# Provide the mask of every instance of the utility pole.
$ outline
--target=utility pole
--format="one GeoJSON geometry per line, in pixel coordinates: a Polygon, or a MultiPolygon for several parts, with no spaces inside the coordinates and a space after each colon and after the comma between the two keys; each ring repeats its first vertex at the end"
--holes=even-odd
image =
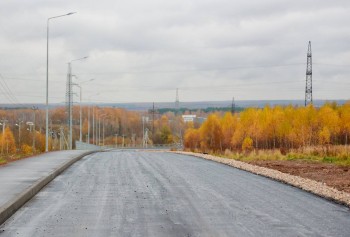
{"type": "Polygon", "coordinates": [[[95,144],[95,106],[93,106],[92,114],[93,118],[92,123],[92,131],[93,129],[92,133],[93,137],[92,142],[92,144],[95,144]]]}
{"type": "Polygon", "coordinates": [[[134,133],[132,133],[132,139],[131,137],[132,141],[132,147],[135,147],[136,134],[134,133]]]}
{"type": "MultiPolygon", "coordinates": [[[[101,120],[102,118],[103,127],[102,129],[104,129],[104,118],[106,115],[107,114],[102,114],[98,116],[98,144],[99,146],[101,142],[101,120]]],[[[102,131],[102,136],[104,132],[105,131],[102,131]]],[[[104,140],[103,141],[104,143],[104,140]]]]}
{"type": "Polygon", "coordinates": [[[73,147],[73,131],[72,127],[73,119],[72,117],[73,113],[72,114],[73,106],[73,94],[72,85],[73,87],[72,78],[72,68],[71,66],[72,62],[77,61],[83,60],[89,58],[86,56],[81,58],[72,60],[68,63],[68,70],[66,88],[66,99],[68,116],[68,120],[69,136],[69,149],[71,150],[73,147]]]}
{"type": "Polygon", "coordinates": [[[87,138],[86,141],[87,139],[86,143],[90,144],[90,105],[88,105],[88,131],[87,138]]]}
{"type": "Polygon", "coordinates": [[[312,88],[312,55],[311,46],[311,42],[310,40],[308,45],[307,60],[306,76],[306,80],[305,99],[305,106],[306,106],[313,103],[312,88]]]}
{"type": "Polygon", "coordinates": [[[18,126],[19,131],[18,132],[18,148],[21,149],[21,125],[23,122],[23,121],[19,119],[17,124],[15,125],[18,126]]]}
{"type": "Polygon", "coordinates": [[[100,140],[101,136],[101,119],[99,116],[98,121],[98,140],[97,138],[98,142],[97,145],[100,145],[100,142],[101,138],[100,140]]]}
{"type": "Polygon", "coordinates": [[[177,89],[176,87],[176,97],[175,104],[175,108],[178,112],[180,106],[179,101],[178,87],[177,89]]]}
{"type": "Polygon", "coordinates": [[[154,103],[153,101],[152,115],[152,138],[154,135],[154,126],[155,112],[155,108],[154,103]]]}
{"type": "Polygon", "coordinates": [[[63,143],[64,145],[63,140],[64,134],[63,130],[63,126],[60,126],[60,134],[59,132],[60,136],[60,150],[64,149],[63,148],[63,143]]]}
{"type": "Polygon", "coordinates": [[[235,111],[235,103],[234,96],[232,100],[231,111],[232,115],[234,115],[235,111]]]}
{"type": "Polygon", "coordinates": [[[9,121],[3,118],[1,121],[2,129],[2,147],[1,152],[3,155],[4,151],[4,147],[5,135],[5,129],[6,123],[9,121]]]}
{"type": "Polygon", "coordinates": [[[79,121],[80,125],[80,134],[79,141],[82,142],[82,88],[81,86],[77,86],[80,88],[80,123],[79,121]]]}
{"type": "Polygon", "coordinates": [[[102,144],[104,147],[105,133],[105,123],[104,119],[106,118],[103,118],[102,121],[102,144]]]}
{"type": "Polygon", "coordinates": [[[155,125],[154,127],[155,121],[155,115],[157,111],[156,111],[154,102],[153,101],[153,106],[151,110],[150,111],[152,115],[152,140],[154,140],[154,129],[155,125]]]}
{"type": "Polygon", "coordinates": [[[142,116],[142,128],[143,134],[142,139],[143,145],[142,146],[144,147],[145,133],[144,122],[145,118],[146,117],[142,116]]]}
{"type": "Polygon", "coordinates": [[[38,108],[34,106],[32,107],[33,113],[33,142],[32,149],[34,154],[35,152],[35,148],[36,132],[35,128],[36,118],[36,110],[38,110],[38,108]]]}
{"type": "Polygon", "coordinates": [[[72,83],[71,64],[72,63],[68,63],[68,72],[67,76],[66,93],[66,99],[67,111],[68,117],[67,115],[68,134],[68,149],[71,150],[72,148],[72,112],[73,100],[72,83]]]}
{"type": "Polygon", "coordinates": [[[143,144],[143,148],[147,148],[148,144],[148,138],[149,140],[148,133],[148,128],[146,128],[144,134],[143,144]]]}

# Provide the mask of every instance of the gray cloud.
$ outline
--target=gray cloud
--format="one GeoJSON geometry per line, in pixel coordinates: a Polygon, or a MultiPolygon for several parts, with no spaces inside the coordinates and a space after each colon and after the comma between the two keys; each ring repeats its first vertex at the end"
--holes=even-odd
{"type": "MultiPolygon", "coordinates": [[[[180,88],[180,97],[181,101],[202,100],[229,100],[233,95],[238,99],[303,99],[307,43],[311,39],[313,49],[315,98],[324,99],[348,99],[349,77],[350,73],[349,66],[338,66],[350,64],[350,30],[349,1],[310,0],[288,1],[275,0],[257,1],[225,0],[171,1],[155,0],[107,1],[45,1],[41,0],[23,1],[3,0],[0,4],[0,50],[1,54],[0,71],[8,84],[21,102],[45,102],[46,18],[72,11],[78,11],[75,15],[50,21],[50,102],[64,102],[67,62],[89,54],[89,59],[83,62],[74,62],[73,71],[81,81],[96,78],[93,82],[83,85],[85,99],[97,92],[101,93],[96,100],[108,102],[147,101],[173,101],[175,96],[175,88],[180,88]]],[[[6,97],[0,92],[0,98],[3,103],[8,102],[6,97]]]]}

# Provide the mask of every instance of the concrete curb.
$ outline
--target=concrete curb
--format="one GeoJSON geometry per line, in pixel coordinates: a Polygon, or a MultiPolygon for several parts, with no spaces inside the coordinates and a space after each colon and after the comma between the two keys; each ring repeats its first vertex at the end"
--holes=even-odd
{"type": "Polygon", "coordinates": [[[350,194],[336,189],[328,186],[326,184],[313,180],[292,175],[275,170],[250,164],[243,162],[235,160],[205,154],[189,152],[182,152],[176,151],[171,153],[193,156],[199,158],[210,160],[219,163],[223,164],[255,174],[269,178],[306,191],[315,195],[340,204],[350,207],[350,194]]]}
{"type": "Polygon", "coordinates": [[[33,197],[44,187],[60,174],[69,167],[77,161],[88,155],[89,155],[94,153],[98,151],[89,151],[72,159],[66,162],[57,168],[45,177],[43,177],[37,181],[25,190],[20,193],[14,200],[11,200],[6,203],[2,206],[0,208],[0,225],[2,224],[9,218],[20,208],[28,201],[33,197]]]}

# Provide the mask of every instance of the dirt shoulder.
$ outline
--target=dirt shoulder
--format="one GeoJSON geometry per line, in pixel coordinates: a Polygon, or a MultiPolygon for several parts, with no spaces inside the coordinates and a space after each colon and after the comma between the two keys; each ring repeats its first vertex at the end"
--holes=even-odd
{"type": "Polygon", "coordinates": [[[280,171],[281,172],[313,180],[324,183],[340,191],[344,191],[350,193],[350,167],[343,167],[338,165],[307,161],[297,160],[280,161],[276,160],[268,161],[251,161],[247,163],[280,171]]]}

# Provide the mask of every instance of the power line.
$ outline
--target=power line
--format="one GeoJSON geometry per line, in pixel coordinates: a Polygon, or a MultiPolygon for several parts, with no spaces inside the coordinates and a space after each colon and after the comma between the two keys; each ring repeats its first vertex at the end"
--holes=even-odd
{"type": "Polygon", "coordinates": [[[23,106],[23,104],[21,104],[12,92],[8,86],[1,73],[0,75],[0,79],[1,77],[0,84],[2,89],[1,89],[6,97],[9,99],[10,103],[13,103],[15,105],[23,106]]]}

